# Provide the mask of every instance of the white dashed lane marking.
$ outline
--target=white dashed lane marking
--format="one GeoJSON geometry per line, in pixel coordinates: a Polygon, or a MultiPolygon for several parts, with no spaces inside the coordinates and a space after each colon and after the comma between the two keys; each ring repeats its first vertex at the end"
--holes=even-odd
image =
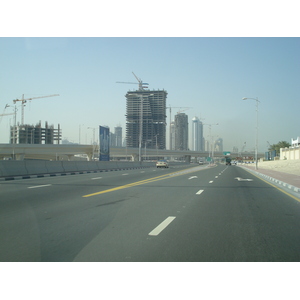
{"type": "Polygon", "coordinates": [[[156,236],[162,232],[160,231],[162,231],[177,217],[171,216],[167,218],[155,228],[149,233],[149,235],[154,236],[156,236]]]}
{"type": "Polygon", "coordinates": [[[42,185],[27,187],[30,189],[39,188],[44,187],[51,186],[51,184],[46,184],[48,185],[42,185]]]}

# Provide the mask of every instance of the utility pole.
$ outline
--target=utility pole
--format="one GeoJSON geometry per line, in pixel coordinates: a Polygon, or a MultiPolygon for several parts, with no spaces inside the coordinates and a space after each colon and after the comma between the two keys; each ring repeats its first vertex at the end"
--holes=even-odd
{"type": "Polygon", "coordinates": [[[258,168],[258,104],[260,101],[259,102],[258,97],[254,98],[249,98],[246,97],[242,98],[242,100],[246,100],[248,99],[255,100],[256,102],[256,130],[255,147],[255,167],[256,171],[258,168]]]}

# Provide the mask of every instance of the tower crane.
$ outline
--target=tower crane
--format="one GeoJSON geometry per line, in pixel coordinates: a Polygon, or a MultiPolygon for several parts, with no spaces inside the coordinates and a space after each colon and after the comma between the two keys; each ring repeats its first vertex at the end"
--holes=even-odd
{"type": "Polygon", "coordinates": [[[5,113],[7,114],[4,113],[6,108],[11,106],[7,104],[6,105],[3,111],[3,114],[0,114],[0,123],[1,123],[3,116],[14,115],[15,115],[16,118],[16,109],[15,107],[15,112],[13,113],[5,113]]]}
{"type": "MultiPolygon", "coordinates": [[[[192,107],[185,107],[187,108],[183,108],[178,111],[177,114],[181,113],[189,109],[190,108],[192,107]]],[[[181,107],[180,106],[180,108],[181,108],[181,107]]]]}
{"type": "Polygon", "coordinates": [[[25,104],[26,102],[31,100],[36,99],[42,98],[49,97],[59,96],[59,94],[48,95],[46,96],[35,97],[24,99],[24,93],[22,96],[22,99],[17,99],[13,100],[13,102],[15,105],[17,101],[21,101],[22,107],[22,117],[21,122],[22,120],[21,124],[24,124],[24,110],[25,104]]]}
{"type": "Polygon", "coordinates": [[[149,84],[147,83],[142,83],[144,82],[133,73],[135,72],[132,72],[136,79],[137,79],[138,83],[134,82],[115,82],[117,83],[132,84],[137,84],[139,85],[139,89],[140,91],[144,91],[146,87],[147,89],[149,84]]]}
{"type": "Polygon", "coordinates": [[[16,113],[10,113],[6,114],[0,114],[0,123],[1,123],[3,115],[4,116],[13,115],[16,113]]]}

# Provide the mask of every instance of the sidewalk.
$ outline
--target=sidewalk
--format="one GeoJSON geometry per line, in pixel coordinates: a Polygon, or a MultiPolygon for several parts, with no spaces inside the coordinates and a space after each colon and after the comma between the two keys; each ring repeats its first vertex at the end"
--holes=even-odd
{"type": "Polygon", "coordinates": [[[300,175],[293,174],[285,172],[278,171],[273,169],[269,169],[263,168],[259,166],[257,170],[255,170],[255,165],[249,165],[243,164],[245,165],[240,165],[238,166],[249,170],[259,176],[283,187],[292,190],[292,191],[297,193],[300,198],[300,175]]]}

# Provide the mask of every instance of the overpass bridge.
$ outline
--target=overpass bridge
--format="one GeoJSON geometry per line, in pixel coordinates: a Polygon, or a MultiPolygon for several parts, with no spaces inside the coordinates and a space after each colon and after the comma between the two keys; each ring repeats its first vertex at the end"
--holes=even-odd
{"type": "MultiPolygon", "coordinates": [[[[0,160],[7,159],[13,159],[18,160],[31,159],[54,160],[92,160],[93,157],[99,158],[99,146],[97,145],[59,144],[0,144],[0,160]]],[[[183,151],[171,150],[149,149],[142,148],[141,155],[143,159],[171,158],[185,158],[187,159],[191,157],[208,157],[210,152],[204,151],[183,151]]],[[[139,152],[139,148],[111,147],[110,150],[110,155],[111,159],[126,159],[134,161],[138,161],[139,152]]],[[[212,157],[224,157],[223,152],[214,152],[212,157]]],[[[238,156],[238,153],[231,152],[231,156],[234,157],[238,156]]],[[[258,153],[258,157],[264,157],[264,153],[258,153]]],[[[253,152],[249,155],[254,156],[253,152]]]]}

